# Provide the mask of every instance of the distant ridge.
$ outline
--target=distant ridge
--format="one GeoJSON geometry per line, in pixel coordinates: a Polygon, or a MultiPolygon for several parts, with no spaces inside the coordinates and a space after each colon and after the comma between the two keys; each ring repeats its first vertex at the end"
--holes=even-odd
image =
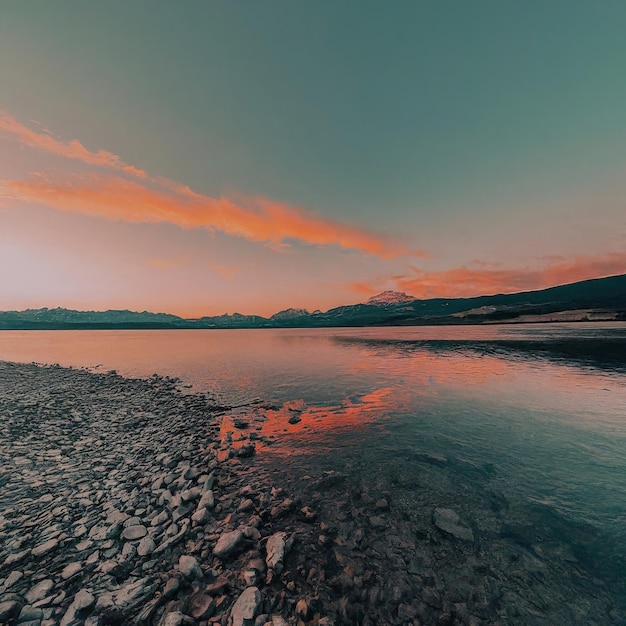
{"type": "Polygon", "coordinates": [[[303,309],[291,308],[279,312],[268,318],[255,315],[235,314],[188,319],[165,313],[135,312],[126,310],[92,311],[79,311],[60,308],[51,309],[47,308],[0,312],[0,329],[112,329],[133,328],[160,329],[193,328],[201,329],[220,328],[332,327],[351,326],[470,324],[517,322],[626,320],[626,274],[616,276],[594,279],[533,291],[466,298],[439,298],[420,300],[401,292],[387,291],[372,297],[364,303],[336,307],[325,312],[317,310],[311,313],[303,309]]]}

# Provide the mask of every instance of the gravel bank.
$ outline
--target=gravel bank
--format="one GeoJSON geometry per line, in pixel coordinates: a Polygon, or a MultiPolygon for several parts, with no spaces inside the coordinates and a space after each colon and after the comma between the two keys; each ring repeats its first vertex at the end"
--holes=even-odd
{"type": "MultiPolygon", "coordinates": [[[[127,380],[116,374],[0,362],[0,623],[45,626],[126,624],[254,626],[357,624],[467,626],[494,624],[622,624],[624,618],[600,580],[585,597],[576,594],[576,560],[566,555],[561,569],[532,549],[494,529],[498,551],[488,545],[486,527],[496,520],[466,521],[453,504],[431,508],[415,520],[394,506],[393,495],[362,485],[347,484],[344,474],[329,472],[303,478],[301,491],[296,476],[282,486],[275,483],[271,466],[257,461],[255,431],[220,436],[220,417],[226,410],[204,395],[185,394],[172,379],[127,380]]],[[[425,462],[436,473],[440,459],[432,457],[425,462]]]]}

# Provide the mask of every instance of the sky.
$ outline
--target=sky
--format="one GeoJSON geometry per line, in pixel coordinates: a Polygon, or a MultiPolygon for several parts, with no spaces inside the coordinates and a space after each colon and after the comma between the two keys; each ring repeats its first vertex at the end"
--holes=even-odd
{"type": "Polygon", "coordinates": [[[0,311],[59,306],[84,310],[124,309],[172,313],[189,317],[237,312],[267,315],[288,307],[324,310],[361,301],[388,288],[421,298],[470,296],[535,289],[626,272],[626,4],[621,0],[476,0],[315,1],[271,0],[187,0],[181,3],[157,0],[0,0],[0,311]]]}

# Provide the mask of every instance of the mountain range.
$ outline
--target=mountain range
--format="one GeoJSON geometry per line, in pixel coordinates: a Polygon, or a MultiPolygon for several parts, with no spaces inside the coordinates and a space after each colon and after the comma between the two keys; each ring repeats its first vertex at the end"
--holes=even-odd
{"type": "Polygon", "coordinates": [[[268,318],[256,315],[245,315],[238,313],[189,319],[165,313],[135,312],[125,310],[91,311],[79,311],[60,308],[47,308],[0,312],[0,329],[40,329],[169,328],[248,328],[422,325],[565,321],[626,320],[626,274],[589,280],[534,291],[463,298],[417,299],[401,292],[385,291],[362,303],[337,307],[324,312],[318,310],[311,313],[303,309],[291,308],[279,312],[268,318]]]}

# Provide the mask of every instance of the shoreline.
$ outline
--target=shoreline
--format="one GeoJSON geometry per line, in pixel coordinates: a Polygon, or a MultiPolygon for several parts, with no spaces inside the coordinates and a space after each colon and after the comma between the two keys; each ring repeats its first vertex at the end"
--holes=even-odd
{"type": "Polygon", "coordinates": [[[531,316],[506,318],[499,320],[469,320],[462,318],[442,318],[438,320],[431,320],[418,323],[318,325],[247,325],[221,326],[178,325],[155,323],[118,324],[114,323],[64,323],[0,324],[0,331],[46,331],[57,330],[61,331],[82,330],[196,330],[200,331],[229,330],[303,330],[324,329],[329,330],[338,329],[413,328],[482,326],[563,324],[567,325],[588,324],[592,325],[603,324],[626,324],[626,319],[622,318],[617,314],[609,316],[577,319],[561,318],[539,319],[531,316]]]}
{"type": "MultiPolygon", "coordinates": [[[[183,393],[176,381],[169,378],[129,379],[112,372],[95,373],[82,369],[0,362],[0,623],[48,626],[152,624],[171,626],[190,624],[231,626],[436,624],[440,626],[485,626],[489,624],[547,624],[566,615],[568,624],[621,623],[625,613],[613,603],[605,581],[598,581],[590,598],[575,598],[573,577],[563,582],[565,568],[578,568],[571,554],[558,566],[534,546],[512,549],[511,539],[498,530],[488,535],[505,503],[495,503],[492,518],[466,521],[461,501],[433,508],[431,501],[411,519],[386,484],[356,485],[347,474],[330,470],[277,483],[272,466],[257,459],[255,429],[220,434],[221,418],[230,408],[217,405],[204,394],[183,393]],[[492,542],[510,562],[497,563],[492,542]],[[551,595],[557,580],[565,586],[559,597],[551,595]]],[[[421,459],[433,476],[447,460],[432,456],[421,459]]]]}

